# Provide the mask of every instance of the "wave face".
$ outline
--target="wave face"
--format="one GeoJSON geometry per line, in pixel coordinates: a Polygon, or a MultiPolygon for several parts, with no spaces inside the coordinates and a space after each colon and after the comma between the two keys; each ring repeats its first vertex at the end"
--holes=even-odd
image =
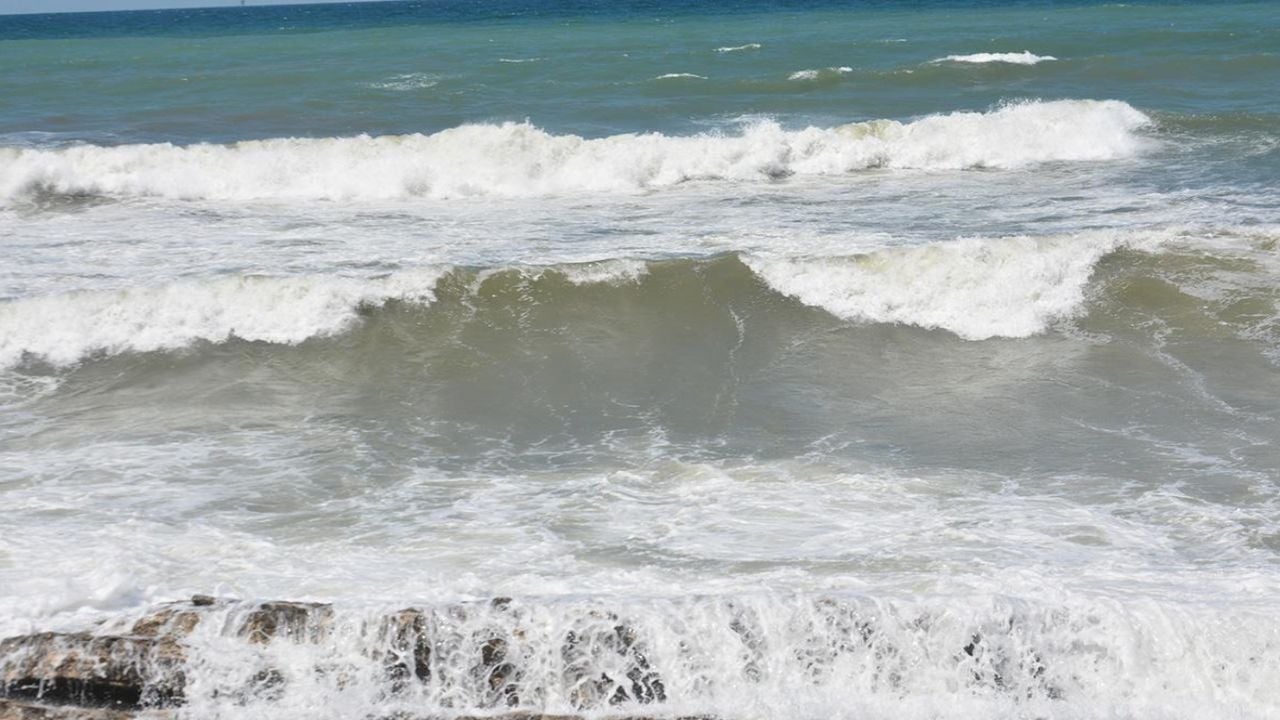
{"type": "Polygon", "coordinates": [[[972,64],[983,64],[996,63],[1026,65],[1034,65],[1048,61],[1056,61],[1057,57],[1036,55],[1028,51],[1018,53],[980,53],[964,55],[951,55],[932,61],[936,63],[948,62],[972,64]]]}
{"type": "Polygon", "coordinates": [[[930,116],[911,122],[882,120],[792,131],[770,121],[755,123],[736,135],[669,136],[657,133],[619,135],[597,139],[551,134],[529,124],[467,125],[429,135],[248,141],[229,145],[169,145],[79,146],[56,150],[0,148],[0,198],[10,203],[38,195],[172,198],[186,200],[314,200],[359,201],[496,196],[524,197],[563,194],[646,191],[693,181],[766,181],[788,176],[837,175],[875,168],[938,170],[1023,167],[1047,162],[1112,160],[1134,156],[1147,145],[1140,131],[1152,123],[1147,115],[1120,101],[1067,100],[1010,104],[985,113],[961,112],[930,116]]]}

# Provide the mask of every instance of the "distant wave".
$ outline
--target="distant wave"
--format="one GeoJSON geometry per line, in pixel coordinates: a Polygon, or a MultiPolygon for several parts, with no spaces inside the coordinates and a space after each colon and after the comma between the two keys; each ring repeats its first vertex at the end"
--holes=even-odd
{"type": "Polygon", "coordinates": [[[61,148],[0,148],[0,205],[46,196],[158,197],[183,200],[366,201],[493,196],[528,197],[562,194],[647,191],[693,181],[766,181],[788,176],[838,175],[872,168],[947,170],[1020,167],[1054,161],[1104,161],[1135,156],[1148,142],[1138,131],[1150,123],[1148,116],[1121,101],[1064,100],[1010,104],[988,112],[959,112],[925,117],[911,122],[884,120],[790,130],[770,121],[756,122],[734,135],[710,134],[671,136],[656,133],[619,135],[596,139],[550,133],[526,123],[466,125],[429,135],[329,138],[294,138],[184,146],[154,144],[107,147],[83,145],[61,148]]]}
{"type": "MultiPolygon", "coordinates": [[[[1269,247],[1275,237],[1238,236],[1242,250],[1187,247],[1181,230],[1101,231],[1068,235],[969,238],[912,246],[892,246],[848,256],[798,257],[735,254],[674,260],[613,259],[584,264],[476,269],[435,266],[372,278],[325,276],[269,277],[227,277],[111,291],[73,292],[0,302],[0,369],[34,360],[62,367],[98,355],[175,350],[203,342],[218,344],[235,339],[287,345],[348,332],[392,301],[407,303],[410,311],[472,314],[516,302],[577,323],[599,303],[669,308],[670,288],[699,284],[714,276],[717,287],[690,296],[736,298],[761,313],[786,312],[786,303],[798,302],[852,323],[895,324],[946,331],[966,341],[1029,337],[1086,312],[1110,313],[1124,308],[1150,277],[1169,278],[1169,270],[1200,262],[1204,272],[1182,272],[1186,278],[1212,276],[1224,257],[1269,247]],[[1089,290],[1103,257],[1130,251],[1114,283],[1128,295],[1089,290]],[[583,296],[582,285],[596,288],[583,296]]],[[[1242,322],[1262,325],[1236,328],[1244,335],[1273,342],[1270,319],[1233,315],[1228,302],[1225,316],[1210,321],[1209,332],[1242,322]]],[[[1230,280],[1241,294],[1273,286],[1275,277],[1262,268],[1253,276],[1230,280]]],[[[1143,301],[1156,304],[1168,302],[1166,294],[1143,301]]]]}
{"type": "Polygon", "coordinates": [[[947,62],[976,64],[999,63],[1025,65],[1034,65],[1042,62],[1058,60],[1052,56],[1044,56],[1036,55],[1028,51],[1018,53],[980,53],[965,55],[951,55],[931,61],[937,63],[947,62]]]}
{"type": "Polygon", "coordinates": [[[442,78],[438,75],[423,73],[410,73],[393,76],[385,80],[369,84],[372,88],[399,92],[430,88],[436,86],[442,78]]]}
{"type": "Polygon", "coordinates": [[[809,69],[797,71],[792,73],[788,76],[788,80],[797,81],[810,81],[825,78],[832,78],[852,72],[852,68],[843,66],[839,67],[832,67],[821,69],[809,69]]]}
{"type": "Polygon", "coordinates": [[[676,79],[690,79],[707,80],[708,77],[691,73],[667,73],[654,78],[655,80],[676,79]]]}
{"type": "Polygon", "coordinates": [[[520,64],[537,62],[543,59],[539,57],[535,57],[531,58],[499,58],[498,63],[515,64],[520,64]]]}
{"type": "Polygon", "coordinates": [[[736,46],[717,47],[714,52],[721,53],[727,53],[761,49],[762,45],[759,43],[748,43],[748,44],[736,46]]]}

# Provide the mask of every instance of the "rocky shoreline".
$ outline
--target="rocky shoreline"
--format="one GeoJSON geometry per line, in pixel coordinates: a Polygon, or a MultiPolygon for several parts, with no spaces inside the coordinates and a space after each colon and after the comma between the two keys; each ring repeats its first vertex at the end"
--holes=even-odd
{"type": "MultiPolygon", "coordinates": [[[[204,623],[223,622],[217,633],[247,645],[267,646],[274,643],[316,644],[326,642],[333,630],[333,609],[328,604],[284,601],[247,604],[197,594],[189,600],[159,605],[131,623],[114,628],[107,623],[93,632],[40,632],[0,640],[0,720],[167,720],[179,714],[185,703],[186,671],[193,649],[185,640],[204,623]]],[[[629,703],[648,704],[665,700],[664,684],[650,665],[634,632],[624,624],[616,624],[606,636],[588,638],[595,645],[602,643],[616,654],[625,669],[617,679],[588,666],[581,667],[572,698],[574,705],[584,711],[629,703]]],[[[383,616],[368,658],[378,664],[388,694],[397,695],[431,682],[431,653],[426,610],[408,608],[383,616]]],[[[453,720],[467,720],[466,712],[480,712],[484,718],[510,720],[568,720],[573,717],[502,711],[520,705],[519,686],[514,682],[520,671],[508,656],[507,642],[497,635],[478,644],[472,672],[489,691],[485,706],[446,716],[453,720]]],[[[246,698],[267,698],[286,681],[283,673],[271,667],[254,673],[239,691],[246,698]]],[[[486,611],[502,610],[510,600],[500,598],[484,603],[486,611]]],[[[394,720],[429,720],[443,715],[428,713],[418,716],[394,715],[394,720]]],[[[316,668],[317,673],[340,673],[333,681],[343,685],[340,669],[316,668]]],[[[571,635],[566,640],[568,647],[589,640],[571,635]]],[[[449,610],[459,617],[469,612],[465,605],[449,610]]]]}

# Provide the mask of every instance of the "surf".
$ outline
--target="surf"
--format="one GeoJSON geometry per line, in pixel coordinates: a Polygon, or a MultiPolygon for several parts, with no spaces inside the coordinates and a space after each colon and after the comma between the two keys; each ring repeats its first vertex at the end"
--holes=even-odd
{"type": "Polygon", "coordinates": [[[0,202],[11,205],[42,196],[90,196],[179,200],[360,202],[491,197],[533,197],[652,192],[695,182],[771,183],[792,176],[839,176],[874,170],[934,170],[1015,169],[1055,162],[1097,162],[1135,157],[1152,143],[1142,132],[1153,123],[1148,115],[1121,101],[1061,100],[1010,103],[985,112],[951,112],[907,121],[881,120],[788,130],[772,119],[751,123],[736,133],[712,132],[680,137],[656,132],[591,138],[549,132],[528,123],[469,124],[430,134],[333,138],[282,138],[229,144],[78,146],[54,149],[0,148],[0,202]]]}

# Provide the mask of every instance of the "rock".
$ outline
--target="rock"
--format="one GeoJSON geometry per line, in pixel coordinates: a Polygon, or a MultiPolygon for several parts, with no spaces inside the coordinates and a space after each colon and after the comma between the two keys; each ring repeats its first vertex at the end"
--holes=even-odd
{"type": "Polygon", "coordinates": [[[266,602],[256,606],[245,615],[236,633],[253,643],[265,644],[277,638],[282,638],[297,642],[318,643],[328,636],[333,616],[331,605],[317,603],[284,602],[266,602]]]}
{"type": "Polygon", "coordinates": [[[427,631],[427,619],[423,611],[411,608],[400,611],[386,618],[380,633],[385,649],[382,659],[387,677],[391,682],[393,692],[402,692],[412,677],[423,683],[427,683],[431,676],[430,662],[431,648],[427,631]]]}
{"type": "Polygon", "coordinates": [[[114,636],[95,636],[85,633],[68,634],[42,633],[0,640],[0,688],[5,696],[68,703],[94,707],[132,708],[166,706],[180,702],[185,681],[182,670],[185,659],[183,648],[171,637],[157,638],[114,636]]]}
{"type": "Polygon", "coordinates": [[[181,607],[168,607],[146,615],[135,623],[130,631],[132,635],[144,637],[157,637],[163,635],[184,637],[192,632],[201,620],[201,614],[194,610],[181,607]]]}
{"type": "Polygon", "coordinates": [[[607,619],[612,627],[601,628],[597,626],[569,632],[560,651],[566,667],[566,678],[574,685],[569,697],[576,708],[587,710],[598,708],[603,704],[616,705],[630,701],[645,704],[666,702],[665,686],[658,673],[651,668],[646,649],[633,628],[610,615],[607,619]],[[621,678],[612,676],[606,672],[597,672],[594,668],[611,665],[600,656],[613,654],[623,659],[625,668],[621,678]]]}

